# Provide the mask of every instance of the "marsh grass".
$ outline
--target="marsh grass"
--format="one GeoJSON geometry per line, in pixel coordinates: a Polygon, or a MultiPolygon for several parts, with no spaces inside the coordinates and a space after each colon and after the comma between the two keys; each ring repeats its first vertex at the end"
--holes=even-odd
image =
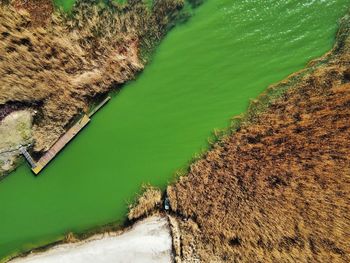
{"type": "Polygon", "coordinates": [[[10,4],[1,4],[0,12],[0,114],[11,103],[27,105],[38,112],[34,119],[33,135],[35,140],[34,152],[45,152],[62,135],[72,122],[75,116],[83,112],[87,112],[92,102],[101,94],[105,94],[131,80],[143,67],[153,50],[169,29],[173,27],[184,3],[180,0],[170,0],[154,1],[152,9],[141,1],[131,1],[122,6],[109,2],[104,5],[99,4],[100,1],[86,1],[78,0],[69,14],[56,11],[45,25],[41,26],[33,23],[34,19],[31,15],[35,10],[28,13],[25,9],[25,5],[17,4],[16,8],[10,4]]]}
{"type": "Polygon", "coordinates": [[[184,261],[196,258],[203,262],[349,262],[349,238],[350,220],[346,215],[350,208],[350,139],[349,108],[350,94],[349,78],[350,66],[349,28],[350,22],[348,15],[342,21],[333,50],[319,59],[312,61],[306,69],[292,75],[284,81],[270,87],[260,96],[250,103],[247,113],[233,120],[233,128],[229,129],[228,136],[224,135],[203,157],[190,165],[188,173],[166,189],[174,213],[178,216],[181,234],[181,254],[177,255],[184,261]]]}
{"type": "Polygon", "coordinates": [[[162,191],[158,188],[155,187],[148,184],[142,186],[142,189],[140,194],[136,197],[136,201],[129,205],[128,219],[131,221],[134,221],[141,218],[149,215],[154,211],[157,209],[160,209],[162,202],[162,191]]]}

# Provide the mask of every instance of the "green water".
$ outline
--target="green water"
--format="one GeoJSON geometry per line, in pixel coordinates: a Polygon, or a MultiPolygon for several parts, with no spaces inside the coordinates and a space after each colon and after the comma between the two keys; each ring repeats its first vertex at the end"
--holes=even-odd
{"type": "Polygon", "coordinates": [[[72,9],[75,2],[75,0],[54,0],[55,5],[61,8],[65,11],[70,11],[72,9]]]}
{"type": "MultiPolygon", "coordinates": [[[[73,7],[76,0],[53,0],[56,6],[60,8],[64,11],[67,12],[71,11],[73,7]]],[[[124,4],[128,1],[126,0],[114,0],[112,1],[120,4],[124,4]]],[[[153,0],[146,0],[147,4],[150,6],[153,0]]],[[[107,1],[105,0],[100,0],[103,1],[107,1]]]]}
{"type": "Polygon", "coordinates": [[[244,111],[250,98],[254,98],[270,84],[278,81],[304,66],[310,59],[321,55],[331,48],[337,27],[337,21],[346,11],[350,0],[304,1],[248,1],[210,0],[198,9],[189,23],[176,27],[166,38],[157,50],[152,62],[135,82],[131,83],[100,112],[93,119],[89,125],[39,177],[34,177],[27,166],[23,166],[0,183],[0,258],[16,251],[28,249],[55,239],[70,231],[80,232],[99,225],[123,220],[126,212],[126,201],[132,200],[142,183],[149,183],[164,187],[177,169],[183,167],[192,156],[206,146],[206,140],[213,129],[227,126],[231,117],[244,111]]]}

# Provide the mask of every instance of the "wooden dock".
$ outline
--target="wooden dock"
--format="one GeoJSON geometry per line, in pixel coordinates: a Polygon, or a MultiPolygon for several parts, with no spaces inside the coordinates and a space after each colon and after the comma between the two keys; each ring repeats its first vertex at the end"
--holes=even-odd
{"type": "Polygon", "coordinates": [[[35,174],[39,174],[44,167],[69,143],[90,121],[90,118],[86,115],[85,115],[73,126],[57,141],[56,142],[39,160],[36,164],[36,165],[32,170],[35,174]]]}
{"type": "Polygon", "coordinates": [[[31,166],[33,171],[36,175],[40,173],[48,164],[52,160],[53,160],[58,153],[90,122],[90,117],[94,114],[106,104],[106,103],[112,98],[108,96],[87,115],[86,114],[66,132],[63,136],[59,138],[49,150],[48,150],[36,163],[27,151],[25,147],[20,146],[20,151],[26,159],[31,166]]]}
{"type": "Polygon", "coordinates": [[[102,108],[111,98],[109,95],[108,97],[107,97],[97,106],[90,112],[88,116],[91,118],[94,114],[102,108]]]}
{"type": "Polygon", "coordinates": [[[20,148],[19,149],[22,155],[26,158],[27,162],[31,165],[32,169],[36,167],[37,165],[36,163],[27,151],[26,148],[21,145],[20,144],[20,148]]]}

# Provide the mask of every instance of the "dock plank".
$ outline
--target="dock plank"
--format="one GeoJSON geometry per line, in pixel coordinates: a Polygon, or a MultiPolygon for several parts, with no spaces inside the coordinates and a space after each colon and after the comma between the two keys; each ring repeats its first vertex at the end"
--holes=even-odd
{"type": "Polygon", "coordinates": [[[39,174],[51,160],[55,158],[58,153],[80,132],[90,121],[90,118],[86,115],[85,115],[74,125],[59,139],[57,141],[39,160],[36,164],[36,167],[32,168],[32,170],[35,174],[39,174]]]}

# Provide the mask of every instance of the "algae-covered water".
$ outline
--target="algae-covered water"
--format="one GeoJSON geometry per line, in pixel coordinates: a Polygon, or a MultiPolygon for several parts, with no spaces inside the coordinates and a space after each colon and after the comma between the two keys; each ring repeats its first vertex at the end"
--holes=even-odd
{"type": "Polygon", "coordinates": [[[207,146],[207,138],[213,129],[228,126],[230,117],[245,111],[250,98],[258,96],[269,84],[279,81],[291,73],[305,66],[308,61],[325,53],[333,44],[339,18],[345,14],[350,0],[263,1],[259,0],[209,0],[197,10],[189,22],[174,29],[159,46],[152,61],[136,81],[129,84],[103,109],[94,117],[89,125],[38,177],[34,177],[27,166],[23,166],[0,183],[0,259],[19,250],[26,250],[59,238],[69,231],[81,232],[99,225],[123,220],[127,211],[127,202],[133,199],[143,183],[151,183],[164,188],[177,169],[184,167],[194,154],[207,146]]]}
{"type": "MultiPolygon", "coordinates": [[[[56,7],[60,8],[65,11],[68,12],[70,12],[72,9],[76,0],[53,0],[56,7]]],[[[120,4],[124,4],[128,1],[126,0],[111,0],[114,2],[120,4]]],[[[149,5],[151,5],[153,1],[154,0],[143,0],[149,5]]],[[[104,2],[110,1],[108,0],[99,0],[103,3],[104,2]]]]}

